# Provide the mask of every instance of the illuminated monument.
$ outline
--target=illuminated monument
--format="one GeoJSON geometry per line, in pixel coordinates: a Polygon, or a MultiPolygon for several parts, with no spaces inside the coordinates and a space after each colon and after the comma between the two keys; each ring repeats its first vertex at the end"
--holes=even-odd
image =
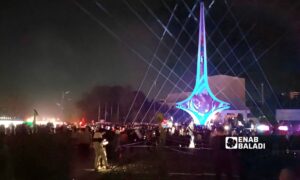
{"type": "Polygon", "coordinates": [[[207,66],[206,43],[205,19],[204,12],[204,4],[202,1],[200,4],[199,33],[198,52],[197,58],[197,62],[196,79],[195,86],[192,92],[188,98],[180,102],[176,102],[176,107],[185,111],[190,114],[194,121],[195,125],[205,125],[207,121],[211,119],[217,113],[230,108],[229,103],[222,101],[215,96],[212,92],[209,86],[208,81],[207,66]]]}

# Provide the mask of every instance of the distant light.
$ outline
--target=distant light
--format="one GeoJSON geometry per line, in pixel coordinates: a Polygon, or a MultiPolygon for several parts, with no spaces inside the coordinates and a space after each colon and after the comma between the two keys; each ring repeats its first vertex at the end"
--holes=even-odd
{"type": "Polygon", "coordinates": [[[34,119],[33,116],[28,118],[27,117],[26,122],[33,122],[34,119]]]}
{"type": "Polygon", "coordinates": [[[68,94],[72,91],[66,91],[63,93],[68,94]]]}
{"type": "Polygon", "coordinates": [[[161,124],[163,128],[171,128],[173,126],[173,122],[168,120],[164,119],[161,124]]]}
{"type": "Polygon", "coordinates": [[[177,121],[174,125],[177,127],[178,125],[177,121]]]}
{"type": "Polygon", "coordinates": [[[288,131],[288,126],[282,125],[281,124],[278,128],[278,130],[283,131],[288,131]]]}
{"type": "MultiPolygon", "coordinates": [[[[64,125],[62,124],[64,123],[57,118],[53,117],[36,117],[36,124],[39,125],[47,125],[48,123],[52,123],[55,127],[60,125],[64,125]]],[[[26,119],[27,124],[28,123],[33,123],[34,119],[34,117],[32,116],[26,119]]]]}
{"type": "Polygon", "coordinates": [[[13,118],[11,117],[6,116],[2,116],[1,115],[0,120],[11,120],[13,118]]]}
{"type": "Polygon", "coordinates": [[[241,121],[238,121],[238,126],[244,126],[241,121]]]}
{"type": "Polygon", "coordinates": [[[228,131],[230,130],[230,126],[229,125],[225,125],[224,128],[227,132],[228,131]]]}
{"type": "Polygon", "coordinates": [[[174,125],[171,129],[171,134],[173,135],[175,133],[175,129],[174,125]]]}
{"type": "Polygon", "coordinates": [[[108,144],[109,143],[105,138],[102,143],[104,146],[108,144]]]}
{"type": "Polygon", "coordinates": [[[257,126],[257,130],[262,131],[269,131],[270,129],[271,128],[267,125],[262,124],[257,126]]]}
{"type": "Polygon", "coordinates": [[[174,120],[173,116],[171,116],[170,119],[172,122],[174,120]]]}
{"type": "Polygon", "coordinates": [[[215,121],[216,119],[217,121],[218,115],[215,113],[214,113],[211,118],[211,120],[215,121]]]}
{"type": "Polygon", "coordinates": [[[7,128],[12,125],[15,126],[23,124],[23,121],[21,120],[1,120],[0,123],[0,125],[4,125],[5,127],[6,128],[7,128]]]}
{"type": "Polygon", "coordinates": [[[173,122],[171,121],[170,121],[167,123],[168,127],[169,128],[173,126],[173,122]]]}
{"type": "Polygon", "coordinates": [[[191,141],[189,145],[189,148],[195,148],[195,144],[194,141],[191,141]]]}

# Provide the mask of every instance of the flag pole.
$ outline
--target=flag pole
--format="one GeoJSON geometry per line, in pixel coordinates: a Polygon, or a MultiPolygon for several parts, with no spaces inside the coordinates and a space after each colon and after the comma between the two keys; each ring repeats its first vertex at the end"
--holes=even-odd
{"type": "Polygon", "coordinates": [[[98,108],[98,122],[100,122],[101,118],[101,103],[99,103],[98,108]]]}
{"type": "Polygon", "coordinates": [[[36,109],[34,109],[33,112],[33,133],[36,133],[37,131],[36,122],[36,118],[38,115],[38,113],[36,109]]]}
{"type": "Polygon", "coordinates": [[[106,122],[107,109],[107,104],[105,102],[105,112],[104,117],[105,115],[104,119],[106,122]]]}
{"type": "Polygon", "coordinates": [[[117,116],[117,121],[119,121],[120,115],[120,106],[118,102],[117,116]]]}

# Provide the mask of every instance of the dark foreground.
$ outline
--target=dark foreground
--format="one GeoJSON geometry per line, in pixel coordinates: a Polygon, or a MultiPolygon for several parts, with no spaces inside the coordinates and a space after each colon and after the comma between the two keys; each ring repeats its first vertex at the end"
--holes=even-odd
{"type": "MultiPolygon", "coordinates": [[[[155,151],[149,151],[142,148],[129,148],[126,153],[126,158],[120,163],[113,165],[117,165],[113,169],[99,172],[93,172],[91,168],[93,163],[88,162],[79,169],[74,175],[74,179],[112,179],[129,180],[150,179],[148,180],[157,179],[178,179],[182,180],[191,179],[202,179],[206,180],[216,179],[216,163],[213,159],[210,151],[202,150],[185,150],[173,148],[164,148],[164,150],[159,152],[155,151]]],[[[226,167],[231,166],[231,177],[228,179],[254,179],[258,180],[263,179],[278,179],[279,173],[282,168],[295,166],[296,161],[297,161],[295,156],[291,154],[287,155],[274,155],[255,152],[256,153],[246,152],[239,157],[235,157],[229,162],[220,161],[225,169],[224,173],[222,173],[221,179],[226,179],[226,167]]]]}
{"type": "Polygon", "coordinates": [[[124,180],[143,179],[215,179],[216,170],[216,166],[219,162],[219,167],[224,173],[230,169],[231,179],[278,179],[278,174],[283,167],[290,167],[297,168],[299,163],[297,153],[252,151],[244,152],[225,153],[227,158],[220,157],[219,161],[213,155],[211,150],[194,150],[171,147],[159,149],[140,147],[130,147],[124,148],[122,159],[113,158],[109,155],[109,162],[114,166],[112,169],[99,172],[93,172],[93,150],[91,149],[85,154],[78,152],[77,146],[73,145],[67,135],[61,134],[50,135],[44,134],[33,135],[5,137],[5,149],[2,143],[1,160],[1,179],[32,180],[36,179],[43,180],[87,179],[91,180],[96,179],[120,179],[124,180]]]}

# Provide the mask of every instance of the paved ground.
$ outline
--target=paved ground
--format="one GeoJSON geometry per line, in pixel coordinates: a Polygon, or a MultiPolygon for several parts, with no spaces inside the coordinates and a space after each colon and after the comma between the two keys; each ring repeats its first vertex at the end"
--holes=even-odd
{"type": "MultiPolygon", "coordinates": [[[[123,160],[118,163],[111,163],[114,167],[114,169],[97,172],[93,172],[93,152],[91,152],[87,158],[80,158],[74,153],[74,160],[72,163],[72,176],[74,180],[89,179],[118,179],[131,180],[138,179],[136,180],[159,179],[177,179],[181,180],[192,179],[208,179],[206,180],[214,179],[215,175],[213,169],[212,164],[209,160],[209,156],[203,152],[199,157],[199,152],[188,151],[184,151],[176,149],[165,149],[159,152],[150,150],[146,148],[129,148],[125,153],[123,160]]],[[[234,179],[240,179],[236,175],[234,179]]]]}
{"type": "Polygon", "coordinates": [[[232,161],[233,174],[241,174],[240,179],[254,179],[258,180],[263,179],[277,179],[279,171],[285,167],[291,167],[296,168],[295,172],[300,172],[300,152],[274,151],[256,151],[252,150],[250,151],[234,152],[232,157],[217,153],[218,157],[213,159],[211,150],[202,150],[174,147],[164,148],[160,151],[154,149],[154,148],[136,147],[127,148],[124,154],[124,158],[118,162],[109,161],[110,164],[115,165],[115,168],[109,171],[101,172],[92,172],[94,157],[92,150],[86,157],[78,155],[77,150],[67,136],[63,134],[50,135],[46,134],[40,134],[36,135],[12,136],[6,137],[7,147],[7,151],[2,151],[2,155],[7,158],[7,163],[1,161],[0,165],[7,167],[0,170],[17,179],[27,180],[36,179],[50,180],[67,179],[86,179],[90,180],[97,179],[140,179],[138,180],[148,179],[213,179],[215,171],[214,164],[218,163],[230,168],[228,160],[232,161]]]}

